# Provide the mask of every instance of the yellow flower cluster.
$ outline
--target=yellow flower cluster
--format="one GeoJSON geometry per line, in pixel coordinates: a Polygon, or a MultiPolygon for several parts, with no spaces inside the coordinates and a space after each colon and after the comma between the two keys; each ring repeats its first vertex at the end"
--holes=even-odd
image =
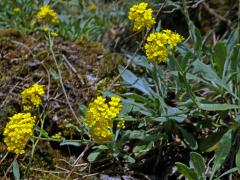
{"type": "Polygon", "coordinates": [[[90,130],[90,134],[96,142],[101,143],[105,141],[109,141],[112,140],[112,133],[111,129],[113,126],[113,119],[117,117],[119,114],[122,108],[122,104],[120,103],[121,99],[120,98],[115,96],[111,97],[111,99],[107,104],[106,100],[107,99],[100,96],[92,102],[92,103],[89,104],[89,109],[86,114],[86,118],[85,123],[89,128],[90,130]]]}
{"type": "Polygon", "coordinates": [[[155,20],[152,15],[153,11],[151,8],[147,9],[148,3],[143,2],[137,5],[133,5],[130,9],[129,13],[128,18],[134,22],[134,29],[135,31],[139,31],[143,29],[145,27],[150,28],[155,24],[155,20]]]}
{"type": "Polygon", "coordinates": [[[42,100],[40,96],[44,94],[44,85],[34,84],[34,85],[28,88],[21,92],[22,102],[24,110],[27,111],[32,109],[32,106],[38,107],[42,104],[42,100]]]}
{"type": "Polygon", "coordinates": [[[10,120],[6,126],[5,130],[4,131],[4,142],[5,142],[7,146],[7,150],[10,152],[13,152],[17,154],[22,154],[25,152],[24,149],[25,145],[33,133],[33,129],[35,122],[35,120],[36,118],[30,115],[32,114],[29,113],[19,113],[9,118],[10,120]]]}
{"type": "Polygon", "coordinates": [[[165,62],[167,61],[168,52],[168,48],[173,49],[176,45],[184,40],[184,38],[180,35],[171,31],[172,30],[164,30],[161,32],[155,32],[150,34],[147,38],[147,43],[145,44],[145,48],[147,57],[152,63],[165,62]]]}
{"type": "Polygon", "coordinates": [[[57,139],[61,139],[62,134],[63,133],[60,132],[56,133],[56,134],[52,136],[52,138],[57,139]]]}
{"type": "Polygon", "coordinates": [[[58,35],[58,33],[50,30],[48,26],[44,26],[43,28],[42,26],[42,30],[47,33],[51,32],[50,33],[50,35],[53,37],[57,37],[58,35]]]}
{"type": "Polygon", "coordinates": [[[53,37],[57,37],[58,35],[58,33],[56,32],[50,32],[50,35],[53,37]]]}
{"type": "Polygon", "coordinates": [[[59,23],[59,19],[56,12],[48,5],[45,5],[41,7],[36,16],[37,19],[42,21],[47,24],[57,24],[59,23]]]}
{"type": "Polygon", "coordinates": [[[13,10],[13,12],[17,13],[21,12],[21,9],[19,7],[15,7],[13,10]]]}
{"type": "Polygon", "coordinates": [[[89,10],[93,12],[95,12],[97,10],[97,6],[96,5],[92,5],[88,7],[89,10]]]}
{"type": "Polygon", "coordinates": [[[121,118],[118,123],[117,125],[117,129],[118,128],[124,129],[125,127],[125,122],[123,118],[121,118]]]}

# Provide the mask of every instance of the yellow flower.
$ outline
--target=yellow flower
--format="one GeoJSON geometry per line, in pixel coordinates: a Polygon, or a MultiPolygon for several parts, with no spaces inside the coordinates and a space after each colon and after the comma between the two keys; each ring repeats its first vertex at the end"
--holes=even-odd
{"type": "Polygon", "coordinates": [[[51,34],[50,32],[51,36],[56,37],[58,36],[58,33],[56,32],[51,32],[51,34]]]}
{"type": "Polygon", "coordinates": [[[42,6],[36,15],[36,17],[37,19],[42,21],[47,24],[57,24],[59,23],[59,19],[56,12],[49,6],[47,5],[43,5],[45,6],[42,6]]]}
{"type": "Polygon", "coordinates": [[[111,129],[107,128],[102,124],[99,121],[99,124],[98,122],[94,128],[90,128],[90,131],[89,132],[93,139],[98,143],[102,143],[106,141],[111,141],[112,139],[112,133],[111,129]]]}
{"type": "Polygon", "coordinates": [[[91,7],[90,5],[88,9],[91,11],[95,12],[97,9],[96,5],[91,5],[91,7]]]}
{"type": "Polygon", "coordinates": [[[118,123],[117,126],[117,128],[121,129],[119,128],[124,129],[125,127],[125,122],[123,118],[121,118],[118,123]]]}
{"type": "Polygon", "coordinates": [[[45,87],[44,85],[34,84],[34,85],[28,88],[21,92],[22,101],[23,107],[24,105],[24,110],[27,111],[32,109],[32,106],[34,106],[38,108],[42,103],[41,95],[45,94],[44,93],[44,87],[45,87]]]}
{"type": "Polygon", "coordinates": [[[182,36],[177,33],[175,33],[170,30],[163,30],[163,34],[164,32],[167,38],[167,43],[172,50],[175,46],[178,46],[176,45],[184,40],[184,38],[182,36]]]}
{"type": "Polygon", "coordinates": [[[56,133],[56,134],[52,136],[52,138],[59,139],[61,139],[62,134],[63,133],[60,132],[56,133]]]}
{"type": "Polygon", "coordinates": [[[7,124],[4,130],[4,142],[5,142],[7,146],[7,150],[10,152],[13,152],[17,154],[22,154],[25,152],[24,149],[25,145],[33,133],[33,129],[35,122],[35,120],[36,118],[30,115],[32,114],[29,113],[19,113],[9,118],[10,120],[7,124]]]}
{"type": "Polygon", "coordinates": [[[41,29],[45,32],[49,32],[49,27],[47,26],[45,26],[41,29]]]}
{"type": "Polygon", "coordinates": [[[47,26],[43,26],[42,29],[44,32],[49,33],[50,31],[50,35],[53,37],[57,37],[58,35],[58,33],[50,30],[51,29],[47,26]]]}
{"type": "Polygon", "coordinates": [[[182,42],[184,39],[183,37],[178,34],[173,32],[170,30],[164,30],[161,32],[155,32],[150,34],[147,38],[147,42],[145,45],[146,54],[148,59],[153,63],[165,62],[167,61],[168,53],[169,49],[167,48],[173,49],[177,44],[182,42]]]}
{"type": "Polygon", "coordinates": [[[156,23],[155,20],[152,15],[153,11],[151,8],[147,9],[148,3],[143,2],[137,5],[134,5],[130,8],[128,16],[129,20],[132,20],[134,23],[134,31],[139,31],[143,29],[145,27],[150,28],[156,23]]]}
{"type": "Polygon", "coordinates": [[[21,12],[21,9],[19,7],[15,7],[13,10],[13,12],[17,13],[21,12]]]}
{"type": "Polygon", "coordinates": [[[93,102],[89,104],[89,109],[86,114],[86,116],[85,125],[89,127],[90,133],[90,134],[96,142],[101,143],[105,141],[108,141],[112,139],[112,133],[111,129],[113,126],[113,119],[117,117],[119,114],[122,108],[121,100],[120,98],[115,96],[111,97],[111,99],[107,104],[106,99],[100,96],[99,96],[93,102]]]}

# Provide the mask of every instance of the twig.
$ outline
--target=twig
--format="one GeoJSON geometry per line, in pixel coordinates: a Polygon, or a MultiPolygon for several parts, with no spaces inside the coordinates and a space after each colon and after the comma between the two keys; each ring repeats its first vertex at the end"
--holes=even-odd
{"type": "Polygon", "coordinates": [[[47,102],[49,100],[50,92],[51,81],[50,74],[47,68],[44,64],[45,63],[41,63],[41,64],[47,73],[48,79],[47,93],[47,98],[46,96],[47,102]]]}
{"type": "Polygon", "coordinates": [[[56,174],[66,174],[69,172],[63,171],[55,171],[57,170],[53,171],[50,171],[39,169],[30,168],[30,170],[35,171],[46,173],[47,173],[51,174],[49,173],[56,174]]]}
{"type": "Polygon", "coordinates": [[[29,47],[23,43],[21,42],[12,40],[11,42],[12,42],[23,47],[27,50],[28,50],[28,51],[35,60],[36,58],[35,56],[29,47]]]}
{"type": "MultiPolygon", "coordinates": [[[[151,27],[150,29],[148,29],[143,39],[139,45],[139,46],[134,53],[130,60],[128,60],[127,64],[124,68],[119,74],[112,82],[108,87],[107,89],[110,90],[113,86],[118,80],[121,76],[127,69],[132,63],[138,52],[141,48],[143,44],[147,38],[152,29],[151,27]]],[[[156,16],[157,18],[159,14],[162,9],[165,5],[166,4],[166,0],[165,0],[161,7],[159,9],[156,16]]]]}
{"type": "Polygon", "coordinates": [[[207,165],[207,167],[205,171],[205,174],[209,175],[208,174],[210,169],[210,165],[214,159],[215,157],[214,155],[209,161],[207,165]]]}
{"type": "Polygon", "coordinates": [[[206,0],[199,0],[199,1],[192,5],[191,8],[195,8],[200,4],[204,2],[206,0]]]}
{"type": "Polygon", "coordinates": [[[6,97],[2,103],[1,102],[0,109],[5,105],[5,104],[7,100],[7,98],[9,95],[10,94],[11,94],[16,87],[17,85],[18,87],[19,82],[17,82],[10,90],[6,96],[6,97]]]}
{"type": "Polygon", "coordinates": [[[65,55],[62,55],[62,56],[64,60],[70,68],[80,81],[83,85],[85,84],[83,78],[81,76],[74,67],[68,60],[65,55]]]}
{"type": "Polygon", "coordinates": [[[92,173],[94,174],[89,174],[82,177],[83,178],[94,176],[98,175],[100,173],[92,173]]]}
{"type": "Polygon", "coordinates": [[[158,154],[156,158],[156,160],[153,167],[154,167],[154,172],[156,172],[158,164],[159,164],[161,158],[162,152],[162,141],[160,141],[160,144],[159,144],[157,149],[159,150],[157,152],[158,154]]]}
{"type": "Polygon", "coordinates": [[[14,159],[11,164],[8,168],[6,172],[5,171],[3,178],[2,176],[2,180],[3,180],[7,179],[5,180],[9,179],[7,177],[8,172],[9,172],[13,165],[13,162],[17,159],[19,155],[16,155],[14,158],[14,159]]]}
{"type": "Polygon", "coordinates": [[[68,180],[75,169],[76,166],[80,160],[81,160],[85,153],[89,148],[89,144],[87,145],[86,145],[85,149],[83,151],[75,161],[72,166],[72,169],[66,178],[66,180],[68,180]]]}
{"type": "Polygon", "coordinates": [[[5,160],[8,155],[8,151],[1,160],[0,163],[1,166],[1,163],[5,160]]]}
{"type": "Polygon", "coordinates": [[[212,8],[210,8],[208,4],[205,2],[202,3],[206,10],[211,14],[217,18],[223,21],[228,23],[229,24],[232,22],[228,20],[223,17],[215,12],[212,8]]]}
{"type": "Polygon", "coordinates": [[[48,76],[48,80],[47,95],[47,99],[49,98],[50,88],[51,83],[50,78],[50,74],[46,66],[41,61],[37,59],[35,55],[30,48],[26,45],[24,43],[12,40],[11,42],[15,43],[16,44],[21,46],[27,50],[28,50],[28,51],[33,58],[34,60],[39,62],[39,64],[41,64],[45,70],[48,76]]]}
{"type": "Polygon", "coordinates": [[[123,42],[125,42],[129,40],[131,38],[140,33],[138,30],[137,32],[135,32],[124,39],[123,38],[123,42]]]}
{"type": "Polygon", "coordinates": [[[151,180],[151,178],[141,172],[134,172],[134,174],[139,175],[143,177],[147,180],[151,180]]]}
{"type": "Polygon", "coordinates": [[[50,43],[50,51],[52,55],[53,59],[55,63],[55,65],[57,69],[59,77],[59,81],[63,91],[65,98],[70,109],[71,113],[80,126],[82,125],[81,121],[80,121],[72,107],[67,94],[64,86],[63,81],[61,74],[61,71],[56,59],[56,57],[52,47],[53,45],[54,44],[50,43]]]}

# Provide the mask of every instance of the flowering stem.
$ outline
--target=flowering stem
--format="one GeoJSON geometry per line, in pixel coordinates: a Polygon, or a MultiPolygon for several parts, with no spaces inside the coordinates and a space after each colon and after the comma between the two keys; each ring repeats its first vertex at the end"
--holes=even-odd
{"type": "Polygon", "coordinates": [[[41,129],[39,132],[39,136],[35,139],[37,140],[35,142],[33,138],[32,140],[33,144],[31,154],[28,165],[27,166],[25,173],[27,177],[28,177],[30,166],[32,162],[35,150],[38,143],[42,135],[42,131],[44,130],[43,128],[46,116],[45,114],[40,120],[41,124],[40,130],[41,129]]]}
{"type": "Polygon", "coordinates": [[[58,139],[49,137],[45,138],[41,137],[40,138],[35,136],[32,136],[33,139],[37,139],[47,141],[62,142],[79,142],[84,144],[93,143],[95,142],[88,140],[80,140],[66,139],[58,139]]]}
{"type": "Polygon", "coordinates": [[[77,122],[80,126],[81,127],[82,127],[82,123],[78,117],[77,116],[74,110],[73,109],[68,97],[68,96],[66,92],[62,78],[61,71],[59,66],[57,62],[57,60],[55,54],[53,50],[53,38],[52,40],[50,34],[48,40],[49,38],[49,41],[50,51],[52,55],[55,65],[56,66],[59,77],[59,81],[61,86],[66,100],[69,107],[71,113],[77,122]]]}
{"type": "Polygon", "coordinates": [[[186,90],[191,99],[194,103],[194,104],[198,105],[198,103],[193,92],[192,91],[191,87],[188,82],[186,78],[186,72],[184,72],[180,65],[173,55],[172,53],[170,56],[172,61],[174,62],[180,74],[181,77],[182,75],[182,79],[184,84],[186,88],[186,90]]]}
{"type": "MultiPolygon", "coordinates": [[[[164,96],[160,86],[161,86],[158,78],[159,76],[158,71],[157,67],[158,69],[158,65],[157,64],[153,64],[153,72],[152,70],[153,75],[153,79],[155,82],[157,87],[156,88],[157,92],[159,96],[157,99],[158,99],[160,106],[159,106],[164,114],[166,114],[166,111],[164,107],[166,107],[166,103],[165,105],[163,98],[164,96]]],[[[162,114],[161,112],[158,113],[162,114]]],[[[158,110],[160,110],[159,108],[158,110]]]]}

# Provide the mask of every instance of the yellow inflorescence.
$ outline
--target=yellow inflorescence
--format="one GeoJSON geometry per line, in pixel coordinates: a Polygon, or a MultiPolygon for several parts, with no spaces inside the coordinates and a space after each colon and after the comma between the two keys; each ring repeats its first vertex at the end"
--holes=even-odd
{"type": "Polygon", "coordinates": [[[31,114],[29,113],[19,113],[9,118],[10,120],[6,126],[5,130],[4,131],[4,142],[5,142],[7,146],[7,150],[10,152],[13,152],[17,154],[22,154],[25,152],[24,149],[25,145],[33,133],[33,129],[35,122],[35,117],[31,116],[31,114]]]}
{"type": "Polygon", "coordinates": [[[41,7],[36,16],[37,19],[42,21],[47,24],[57,24],[59,23],[59,19],[56,12],[49,6],[47,5],[45,5],[41,7]]]}
{"type": "Polygon", "coordinates": [[[58,33],[56,32],[50,32],[50,35],[54,37],[57,37],[58,35],[58,33]]]}
{"type": "Polygon", "coordinates": [[[101,143],[105,141],[109,141],[112,140],[112,133],[111,129],[113,126],[113,119],[117,117],[119,114],[122,108],[121,100],[120,98],[115,96],[111,97],[111,99],[107,104],[106,100],[107,99],[100,96],[92,102],[92,103],[89,104],[89,109],[86,114],[86,118],[85,122],[86,126],[88,126],[90,130],[90,134],[96,142],[101,143]]]}
{"type": "Polygon", "coordinates": [[[63,133],[60,132],[56,133],[56,134],[52,136],[52,138],[57,139],[61,139],[62,134],[63,133]]]}
{"type": "Polygon", "coordinates": [[[161,32],[155,32],[150,34],[147,38],[147,43],[145,44],[145,48],[147,57],[152,63],[165,62],[167,61],[168,53],[168,48],[173,49],[176,45],[184,40],[184,38],[180,35],[171,31],[172,30],[164,30],[161,32]]]}
{"type": "Polygon", "coordinates": [[[96,5],[92,5],[88,7],[89,10],[95,12],[97,10],[97,6],[96,5]]]}
{"type": "Polygon", "coordinates": [[[124,129],[125,127],[125,122],[123,118],[121,118],[118,123],[117,126],[117,128],[124,129]]]}
{"type": "Polygon", "coordinates": [[[41,94],[42,96],[44,93],[44,85],[34,84],[34,85],[26,89],[22,92],[21,91],[22,103],[25,111],[31,110],[33,106],[38,107],[42,104],[41,94]]]}
{"type": "Polygon", "coordinates": [[[13,12],[17,13],[21,12],[21,9],[19,7],[15,7],[13,10],[13,12]]]}
{"type": "Polygon", "coordinates": [[[128,18],[134,22],[134,29],[135,31],[139,31],[143,29],[145,27],[150,28],[155,24],[155,20],[152,15],[153,11],[151,8],[147,9],[148,3],[143,2],[137,5],[133,5],[130,9],[129,13],[128,18]]]}

